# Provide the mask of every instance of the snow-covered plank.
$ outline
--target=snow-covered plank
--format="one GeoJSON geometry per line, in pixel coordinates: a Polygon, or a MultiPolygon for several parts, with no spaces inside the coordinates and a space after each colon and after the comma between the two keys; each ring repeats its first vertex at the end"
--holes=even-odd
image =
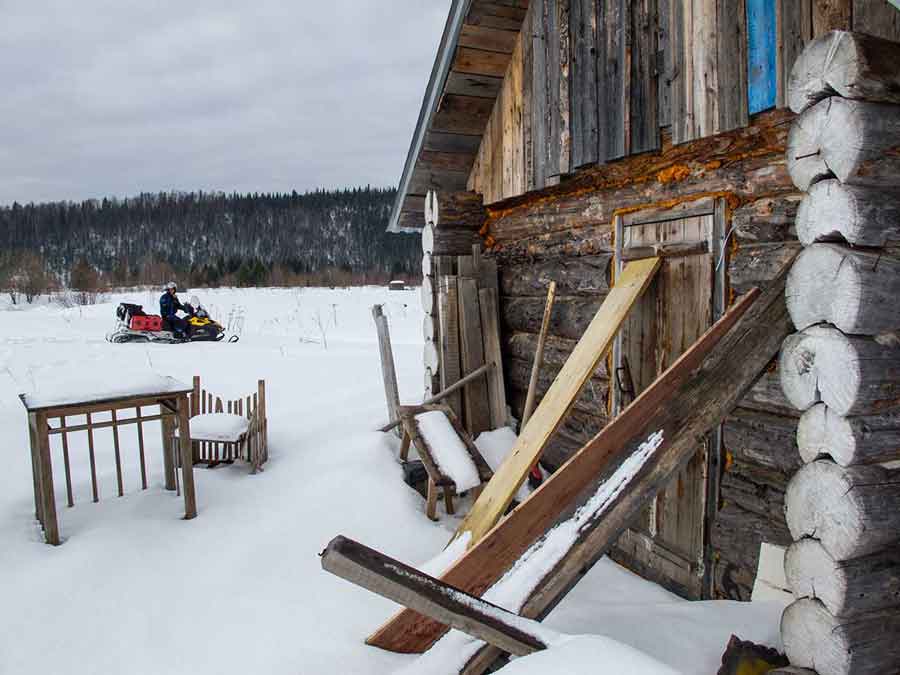
{"type": "Polygon", "coordinates": [[[125,399],[151,398],[157,396],[187,393],[192,391],[191,387],[169,376],[164,376],[149,371],[95,370],[86,371],[80,368],[69,371],[52,370],[42,374],[36,378],[30,391],[20,394],[20,399],[30,412],[68,406],[90,405],[125,399]]]}

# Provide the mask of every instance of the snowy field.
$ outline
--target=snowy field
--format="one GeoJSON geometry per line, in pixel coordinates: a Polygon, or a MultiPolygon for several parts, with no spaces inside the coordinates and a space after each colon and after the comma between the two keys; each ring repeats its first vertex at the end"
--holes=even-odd
{"type": "MultiPolygon", "coordinates": [[[[397,606],[322,571],[317,555],[332,537],[341,533],[414,565],[423,563],[442,551],[458,521],[443,514],[439,524],[426,519],[423,498],[403,484],[396,437],[373,431],[386,417],[371,305],[383,302],[390,323],[403,401],[421,401],[421,316],[417,293],[368,289],[224,289],[196,292],[215,318],[243,324],[239,344],[113,345],[105,342],[118,301],[137,302],[156,312],[158,293],[117,294],[94,306],[67,308],[52,304],[12,307],[0,297],[0,445],[4,455],[0,497],[0,673],[275,674],[433,672],[427,662],[366,647],[361,640],[395,610],[397,606]],[[250,477],[244,464],[195,471],[199,517],[183,522],[183,501],[162,489],[162,464],[158,426],[147,424],[150,490],[142,491],[133,427],[122,430],[125,496],[118,499],[111,439],[104,431],[96,433],[101,502],[92,504],[85,435],[73,435],[70,445],[76,505],[66,509],[61,451],[55,445],[53,462],[63,546],[46,547],[34,518],[26,419],[18,394],[27,390],[49,395],[63,378],[83,377],[86,394],[98,379],[126,378],[138,371],[169,375],[188,383],[194,374],[223,399],[247,394],[261,377],[267,381],[270,458],[264,473],[250,477]]],[[[604,559],[546,621],[547,626],[569,635],[589,635],[511,664],[504,673],[714,673],[730,634],[776,646],[780,607],[765,604],[687,603],[604,559]]]]}

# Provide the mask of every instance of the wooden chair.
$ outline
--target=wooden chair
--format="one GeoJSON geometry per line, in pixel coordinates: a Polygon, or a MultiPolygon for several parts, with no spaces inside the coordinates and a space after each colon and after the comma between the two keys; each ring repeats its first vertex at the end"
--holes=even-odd
{"type": "Polygon", "coordinates": [[[494,474],[452,410],[447,405],[421,405],[419,406],[402,406],[398,409],[401,425],[404,431],[401,449],[401,461],[407,461],[409,446],[414,444],[428,476],[428,482],[426,514],[432,520],[437,520],[436,509],[439,487],[449,516],[455,513],[453,498],[457,493],[457,485],[437,459],[436,454],[422,433],[417,418],[422,413],[436,411],[444,413],[466,450],[467,458],[473,462],[479,476],[480,483],[474,490],[477,494],[494,474]]]}

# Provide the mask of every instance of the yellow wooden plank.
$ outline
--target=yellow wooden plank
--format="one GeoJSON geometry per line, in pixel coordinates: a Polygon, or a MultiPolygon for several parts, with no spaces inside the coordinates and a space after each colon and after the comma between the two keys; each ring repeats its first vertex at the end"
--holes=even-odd
{"type": "Polygon", "coordinates": [[[520,435],[511,451],[476,501],[454,536],[458,537],[466,532],[470,532],[469,548],[478,542],[496,523],[506,510],[533,465],[601,360],[606,356],[620,327],[631,309],[652,280],[660,265],[660,258],[648,258],[628,263],[575,348],[520,435]]]}

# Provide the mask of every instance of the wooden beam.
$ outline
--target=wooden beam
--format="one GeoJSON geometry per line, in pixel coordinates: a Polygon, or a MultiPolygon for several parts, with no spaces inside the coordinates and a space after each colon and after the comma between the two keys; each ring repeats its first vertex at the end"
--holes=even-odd
{"type": "Polygon", "coordinates": [[[452,66],[452,71],[467,74],[484,75],[498,77],[504,77],[510,60],[510,54],[464,47],[459,47],[452,66]]]}
{"type": "Polygon", "coordinates": [[[444,88],[444,94],[449,94],[480,97],[495,100],[499,94],[503,83],[503,78],[499,77],[462,73],[451,71],[444,88]]]}
{"type": "MultiPolygon", "coordinates": [[[[423,151],[462,153],[474,156],[477,154],[481,141],[482,135],[481,131],[473,134],[450,133],[446,132],[430,131],[425,134],[425,138],[423,144],[423,151]]],[[[418,210],[425,210],[423,206],[418,210]]],[[[424,195],[422,199],[424,205],[424,195]]]]}
{"type": "Polygon", "coordinates": [[[470,24],[463,24],[457,44],[461,47],[466,47],[509,54],[513,52],[518,35],[516,32],[485,26],[481,26],[470,24]]]}
{"type": "Polygon", "coordinates": [[[518,656],[523,656],[546,648],[547,644],[541,636],[549,632],[536,622],[525,620],[495,605],[456,589],[401,562],[343,536],[338,536],[331,541],[321,556],[322,569],[386,598],[428,614],[451,626],[518,656]]]}
{"type": "MultiPolygon", "coordinates": [[[[691,377],[705,361],[720,364],[730,358],[729,350],[741,347],[738,337],[758,337],[760,331],[773,330],[777,336],[789,330],[782,283],[774,290],[781,303],[781,314],[774,319],[756,308],[764,302],[753,292],[744,297],[594,439],[577,453],[443,575],[442,580],[469,593],[479,595],[496,582],[558,519],[563,512],[570,512],[585,498],[584,491],[609,467],[611,458],[627,452],[627,438],[645,438],[655,415],[674,410],[684,402],[679,394],[695,380],[691,377]]],[[[368,639],[369,644],[399,652],[421,652],[428,648],[445,630],[441,625],[406,610],[393,618],[368,639]]],[[[696,448],[696,429],[690,429],[693,412],[688,412],[680,422],[684,430],[668,437],[667,443],[676,441],[686,433],[690,438],[692,448],[696,448]]],[[[757,376],[743,373],[742,377],[751,380],[757,376]]],[[[699,385],[695,384],[687,393],[694,394],[699,385]]],[[[700,380],[700,394],[707,382],[700,380]]],[[[765,299],[770,303],[774,297],[767,294],[765,299]]],[[[735,361],[734,371],[740,366],[740,361],[735,361]]]]}
{"type": "Polygon", "coordinates": [[[400,404],[398,386],[387,318],[384,314],[381,305],[373,305],[372,312],[377,331],[384,386],[389,418],[391,422],[399,421],[398,411],[400,404]]]}
{"type": "MultiPolygon", "coordinates": [[[[453,95],[445,95],[442,100],[441,104],[432,121],[430,130],[448,133],[482,135],[494,105],[492,100],[478,97],[453,95]]],[[[494,53],[484,52],[490,54],[494,53]]]]}
{"type": "Polygon", "coordinates": [[[536,410],[530,424],[525,428],[505,461],[477,500],[457,531],[456,538],[469,531],[472,544],[481,539],[504,513],[536,460],[572,405],[579,392],[611,347],[613,340],[629,311],[650,283],[660,265],[659,258],[630,262],[625,268],[570,357],[536,410]]]}

